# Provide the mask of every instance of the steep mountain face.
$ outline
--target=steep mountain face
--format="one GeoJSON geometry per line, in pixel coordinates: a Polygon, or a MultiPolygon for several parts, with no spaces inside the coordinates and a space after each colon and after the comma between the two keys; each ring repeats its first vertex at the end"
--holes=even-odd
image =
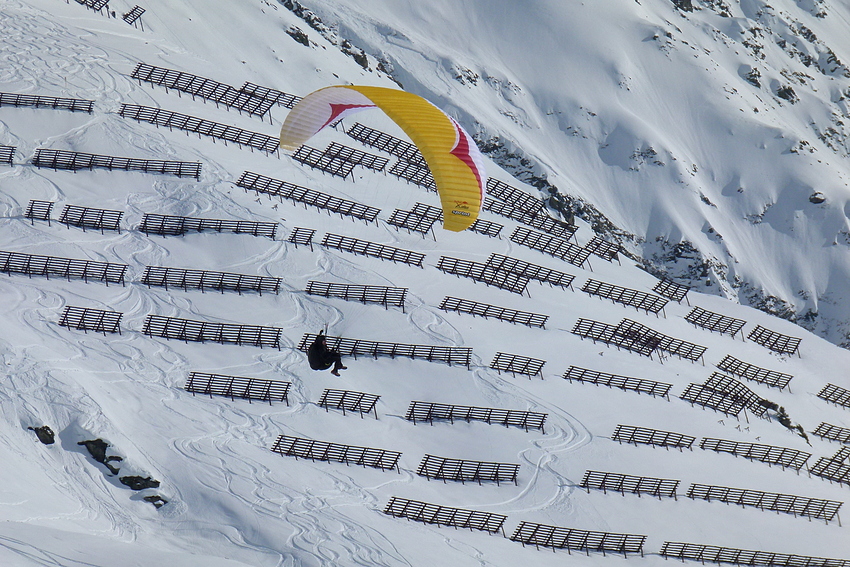
{"type": "Polygon", "coordinates": [[[280,1],[308,24],[298,31],[306,37],[321,32],[368,69],[391,76],[406,89],[421,94],[454,114],[475,136],[489,156],[538,189],[556,210],[590,219],[596,229],[619,242],[649,270],[790,319],[835,343],[850,347],[850,305],[840,302],[848,293],[848,130],[845,118],[850,87],[850,46],[846,32],[850,9],[845,3],[824,1],[623,0],[577,3],[476,0],[405,3],[383,0],[364,3],[353,0],[280,1]]]}

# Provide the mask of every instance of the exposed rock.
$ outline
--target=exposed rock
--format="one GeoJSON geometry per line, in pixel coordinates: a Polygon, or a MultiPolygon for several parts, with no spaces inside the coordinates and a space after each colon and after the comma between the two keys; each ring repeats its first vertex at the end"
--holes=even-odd
{"type": "Polygon", "coordinates": [[[156,488],[160,486],[160,482],[149,477],[131,476],[119,477],[120,482],[131,489],[136,491],[148,488],[156,488]]]}
{"type": "Polygon", "coordinates": [[[723,0],[701,0],[701,3],[706,7],[717,13],[719,15],[723,17],[732,17],[731,7],[723,0]]]}
{"type": "MultiPolygon", "coordinates": [[[[370,70],[369,65],[368,57],[365,51],[355,46],[348,40],[340,37],[335,29],[330,26],[326,25],[318,15],[302,5],[296,0],[278,0],[282,5],[291,11],[330,42],[338,47],[341,52],[351,57],[365,70],[370,70]]],[[[286,32],[297,41],[303,43],[303,41],[288,31],[286,32]]],[[[309,39],[308,42],[304,45],[309,45],[309,39]]]]}
{"type": "Polygon", "coordinates": [[[291,11],[303,20],[315,30],[324,35],[330,32],[330,30],[315,13],[314,13],[300,4],[297,0],[278,0],[282,5],[291,11]]]}
{"type": "Polygon", "coordinates": [[[820,204],[825,202],[826,198],[824,194],[820,192],[815,192],[809,197],[809,201],[814,204],[820,204]]]}
{"type": "Polygon", "coordinates": [[[479,79],[479,75],[471,70],[454,64],[451,69],[455,79],[463,85],[476,85],[479,79]]]}
{"type": "Polygon", "coordinates": [[[35,432],[40,442],[47,445],[53,444],[55,441],[55,434],[49,426],[46,425],[38,427],[28,427],[27,429],[35,432]]]}
{"type": "Polygon", "coordinates": [[[339,45],[340,50],[351,57],[365,70],[369,70],[369,64],[367,55],[363,50],[356,47],[348,40],[343,40],[339,45]]]}
{"type": "Polygon", "coordinates": [[[145,501],[153,504],[157,509],[168,503],[168,501],[157,495],[152,495],[150,496],[146,496],[142,499],[145,501]]]}
{"type": "Polygon", "coordinates": [[[109,464],[112,461],[122,461],[122,458],[117,456],[106,456],[106,450],[110,445],[101,439],[96,439],[94,440],[90,440],[78,442],[78,445],[84,445],[94,460],[103,464],[109,469],[112,474],[118,474],[119,469],[109,464]]]}
{"type": "Polygon", "coordinates": [[[733,289],[737,290],[739,301],[742,305],[747,305],[761,311],[792,322],[797,323],[798,317],[792,304],[778,297],[771,295],[767,295],[762,289],[754,287],[753,285],[735,276],[729,283],[733,289]]]}
{"type": "Polygon", "coordinates": [[[756,68],[752,68],[744,77],[749,83],[760,89],[761,85],[760,78],[761,80],[761,75],[760,71],[756,68]]]}
{"type": "Polygon", "coordinates": [[[792,103],[792,104],[798,102],[799,99],[791,86],[785,85],[786,86],[779,87],[775,95],[786,100],[792,103]]]}
{"type": "Polygon", "coordinates": [[[308,37],[301,29],[296,26],[290,26],[285,32],[296,41],[300,43],[305,46],[310,47],[310,41],[308,37]]]}

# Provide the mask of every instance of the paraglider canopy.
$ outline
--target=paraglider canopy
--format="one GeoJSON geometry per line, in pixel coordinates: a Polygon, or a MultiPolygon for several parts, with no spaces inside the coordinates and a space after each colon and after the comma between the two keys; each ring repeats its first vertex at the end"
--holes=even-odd
{"type": "Polygon", "coordinates": [[[424,98],[404,91],[388,88],[350,85],[326,87],[313,92],[300,100],[289,113],[281,129],[280,144],[282,148],[293,150],[306,142],[324,127],[353,113],[372,108],[379,108],[401,127],[421,152],[433,176],[441,199],[445,229],[453,231],[462,231],[475,222],[483,202],[485,177],[482,156],[469,134],[453,119],[424,98]]]}

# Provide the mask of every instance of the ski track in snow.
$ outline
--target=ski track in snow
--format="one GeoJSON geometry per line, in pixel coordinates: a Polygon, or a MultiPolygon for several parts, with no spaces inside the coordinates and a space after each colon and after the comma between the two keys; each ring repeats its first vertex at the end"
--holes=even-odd
{"type": "MultiPolygon", "coordinates": [[[[53,482],[56,487],[60,487],[65,496],[76,499],[81,503],[78,511],[53,518],[59,520],[82,520],[96,518],[107,521],[114,536],[126,540],[134,540],[139,527],[132,514],[125,510],[112,495],[117,482],[103,467],[92,460],[83,449],[76,446],[76,436],[69,440],[67,430],[57,432],[58,442],[67,453],[57,449],[44,453],[35,453],[36,462],[53,482]]],[[[15,399],[5,395],[1,405],[24,408],[23,414],[17,413],[23,426],[31,424],[36,425],[46,418],[54,422],[68,422],[87,423],[93,426],[103,420],[100,406],[81,388],[69,388],[63,379],[54,379],[53,374],[62,374],[53,369],[41,365],[29,371],[18,368],[10,384],[12,390],[16,392],[15,399]],[[42,391],[50,391],[50,395],[45,397],[42,391]]],[[[22,428],[19,446],[6,448],[15,452],[20,459],[29,460],[33,458],[32,447],[22,428]]],[[[38,521],[48,518],[33,516],[28,521],[38,521]]]]}
{"type": "MultiPolygon", "coordinates": [[[[389,565],[407,564],[391,549],[388,541],[371,527],[355,521],[344,513],[347,506],[378,508],[379,504],[369,492],[359,487],[353,479],[345,474],[346,467],[340,466],[325,470],[321,468],[316,469],[317,474],[330,480],[334,488],[325,495],[312,493],[309,489],[300,492],[283,488],[274,477],[280,473],[258,462],[247,460],[242,452],[232,450],[232,446],[244,443],[261,447],[266,440],[251,432],[268,431],[270,423],[233,408],[218,412],[216,423],[226,426],[221,432],[200,438],[178,439],[173,442],[174,448],[199,468],[224,471],[224,477],[200,481],[205,490],[220,494],[221,505],[231,501],[257,514],[256,523],[261,524],[264,518],[286,522],[292,531],[286,541],[293,550],[305,552],[303,558],[314,557],[317,565],[329,566],[338,564],[389,565]]],[[[248,530],[243,527],[238,537],[222,532],[222,537],[227,537],[237,545],[265,554],[280,554],[279,541],[266,541],[260,530],[248,530]]]]}
{"type": "MultiPolygon", "coordinates": [[[[257,418],[234,407],[224,410],[216,409],[217,432],[190,438],[174,437],[170,446],[197,470],[223,470],[224,478],[195,478],[200,487],[217,495],[212,506],[241,506],[254,511],[260,524],[263,518],[284,519],[291,529],[286,541],[299,563],[327,566],[343,564],[384,565],[410,565],[384,535],[345,514],[346,502],[379,510],[381,504],[338,466],[321,472],[336,488],[328,495],[282,490],[269,468],[232,449],[233,444],[248,443],[262,447],[269,441],[251,432],[278,429],[277,418],[257,418]]],[[[103,70],[127,65],[114,62],[114,55],[76,38],[70,30],[48,22],[17,2],[17,15],[3,18],[4,32],[0,48],[14,55],[0,77],[2,83],[18,85],[18,92],[94,93],[99,105],[116,106],[129,94],[149,96],[127,78],[103,70]],[[43,36],[43,46],[33,51],[27,37],[43,36]]],[[[251,212],[222,197],[218,180],[227,177],[224,169],[206,159],[202,182],[155,181],[153,194],[134,194],[126,201],[125,218],[138,219],[147,211],[171,203],[170,215],[201,216],[228,207],[237,219],[251,212]]],[[[179,411],[169,379],[169,368],[188,368],[190,362],[161,340],[150,354],[132,345],[133,331],[125,330],[126,339],[100,339],[103,354],[115,364],[117,371],[147,377],[148,382],[134,385],[162,399],[166,413],[179,411]]],[[[96,111],[85,123],[42,142],[49,147],[59,142],[73,147],[90,129],[101,129],[106,140],[136,149],[139,155],[184,156],[196,153],[187,139],[180,152],[156,130],[96,111]]],[[[537,507],[546,503],[526,501],[525,494],[533,491],[541,471],[556,453],[570,450],[588,441],[586,431],[569,415],[552,416],[549,434],[518,456],[537,471],[527,488],[509,506],[537,507]]],[[[119,290],[113,304],[125,314],[125,321],[139,321],[146,313],[203,315],[193,304],[192,294],[169,293],[132,283],[119,290]]],[[[135,272],[145,265],[169,265],[168,237],[150,238],[131,230],[102,241],[109,261],[128,263],[135,272]]],[[[433,344],[463,344],[462,335],[438,311],[411,294],[407,321],[433,344]]],[[[345,321],[343,313],[329,302],[317,301],[294,289],[284,289],[295,309],[286,329],[319,327],[322,320],[332,329],[345,321]]],[[[347,257],[317,249],[316,273],[303,276],[339,281],[396,284],[375,270],[365,270],[347,257]]],[[[232,545],[282,565],[289,554],[280,552],[280,542],[266,540],[261,530],[234,530],[201,522],[198,529],[211,530],[232,545]]],[[[99,406],[81,391],[66,391],[60,387],[56,397],[65,401],[52,412],[76,412],[90,428],[104,419],[99,406]]],[[[75,464],[75,472],[90,481],[76,484],[65,482],[81,502],[87,501],[90,491],[103,491],[107,485],[105,468],[84,457],[75,464]]],[[[492,400],[521,399],[529,393],[481,368],[473,373],[485,396],[492,400]]],[[[55,311],[75,300],[40,291],[37,284],[20,285],[17,281],[9,289],[15,297],[14,304],[37,304],[55,311]]],[[[279,243],[241,259],[243,266],[258,265],[270,275],[286,270],[287,247],[279,243]]],[[[87,349],[62,336],[65,330],[52,327],[39,312],[19,322],[36,334],[46,333],[71,348],[70,360],[84,358],[87,349]]],[[[107,518],[117,536],[133,539],[140,526],[126,514],[114,514],[113,507],[100,505],[90,512],[107,518]]],[[[180,479],[162,479],[172,492],[165,522],[185,516],[187,502],[181,495],[180,479]]],[[[45,386],[49,376],[33,381],[38,369],[27,371],[19,365],[15,370],[21,385],[15,384],[19,399],[45,386]]],[[[286,372],[303,364],[300,355],[275,355],[269,363],[286,372]]],[[[468,556],[483,557],[485,553],[446,535],[445,542],[468,556]]],[[[30,407],[28,419],[35,423],[44,418],[42,408],[30,407]]],[[[401,236],[386,229],[390,242],[401,244],[401,236]]],[[[68,470],[50,473],[60,483],[68,470]]],[[[63,199],[63,190],[56,185],[53,198],[63,199]]],[[[58,372],[74,372],[57,360],[58,372]]],[[[412,472],[404,471],[402,482],[412,480],[412,472]]],[[[294,381],[293,395],[300,394],[299,380],[294,381]]],[[[283,414],[304,411],[297,404],[283,414]]],[[[14,202],[6,206],[20,210],[25,204],[14,202]]],[[[74,236],[68,233],[65,244],[73,245],[74,236]]],[[[22,175],[37,176],[32,170],[22,175]]]]}
{"type": "MultiPolygon", "coordinates": [[[[195,438],[175,438],[171,447],[197,469],[224,470],[225,477],[214,482],[199,481],[202,489],[219,494],[220,506],[243,506],[260,516],[278,520],[284,517],[293,529],[286,542],[304,558],[313,557],[316,565],[329,566],[342,563],[372,565],[409,565],[385,538],[374,529],[345,515],[345,501],[379,510],[381,503],[338,468],[320,473],[333,481],[335,488],[331,497],[304,492],[283,494],[270,469],[230,449],[235,442],[263,447],[269,440],[248,432],[280,429],[276,419],[257,418],[236,408],[217,409],[214,422],[220,424],[220,432],[195,438]]],[[[117,366],[116,372],[130,372],[150,379],[134,387],[151,389],[175,415],[179,412],[168,376],[170,367],[189,368],[189,361],[175,352],[166,341],[153,340],[158,345],[152,356],[131,345],[130,337],[138,332],[125,330],[126,339],[86,337],[101,343],[101,352],[117,366]]],[[[559,453],[577,448],[590,440],[582,426],[567,414],[537,399],[534,403],[550,411],[549,433],[517,456],[536,471],[528,485],[514,500],[496,503],[512,509],[531,509],[562,499],[563,481],[558,482],[561,489],[547,501],[528,500],[539,482],[541,470],[553,475],[546,465],[559,453]]],[[[125,320],[141,320],[145,313],[201,314],[193,305],[193,298],[201,292],[171,293],[129,282],[126,287],[114,287],[117,294],[114,304],[125,313],[125,320]]],[[[103,245],[115,259],[134,265],[167,265],[167,243],[130,231],[110,238],[103,245]]],[[[463,344],[460,332],[443,317],[440,311],[426,305],[420,298],[412,295],[407,320],[434,344],[463,344]]],[[[332,275],[334,280],[394,282],[377,272],[366,270],[342,256],[321,252],[316,258],[316,277],[332,275]]],[[[295,290],[287,290],[296,309],[288,329],[301,329],[306,321],[330,321],[330,327],[345,321],[342,311],[295,290]]],[[[473,375],[485,397],[498,405],[531,398],[527,390],[500,377],[477,361],[473,375]]],[[[252,534],[204,525],[198,529],[211,530],[236,547],[273,559],[274,564],[286,564],[278,542],[252,538],[252,534]]],[[[67,303],[76,304],[72,298],[43,293],[36,283],[9,286],[20,304],[40,304],[56,312],[67,303]]],[[[86,350],[65,337],[65,330],[53,327],[39,314],[31,320],[21,320],[36,333],[48,333],[74,349],[70,359],[85,357],[86,350]]],[[[132,538],[140,527],[128,518],[101,511],[109,518],[116,535],[132,538]]],[[[286,258],[285,247],[279,245],[243,261],[268,265],[286,258]]],[[[269,354],[278,370],[295,370],[304,364],[301,355],[269,354]]],[[[186,508],[177,479],[170,479],[172,488],[170,517],[179,517],[186,508]]],[[[85,459],[77,470],[102,486],[105,468],[85,459]]],[[[446,536],[446,543],[474,557],[485,553],[446,536]]],[[[63,393],[73,407],[85,406],[80,393],[63,393]]],[[[91,486],[85,486],[75,494],[83,502],[91,486]]],[[[88,415],[101,415],[97,405],[90,402],[88,415]]],[[[296,376],[292,391],[295,396],[302,391],[296,376]]],[[[295,405],[284,413],[304,411],[304,407],[295,405]]],[[[402,472],[407,482],[414,478],[411,471],[402,472]]]]}
{"type": "MultiPolygon", "coordinates": [[[[532,495],[535,489],[544,486],[556,486],[556,493],[551,497],[552,501],[562,499],[566,496],[564,487],[575,485],[575,481],[566,478],[549,466],[559,458],[559,454],[572,452],[591,442],[592,436],[588,430],[579,420],[557,405],[543,400],[518,384],[503,378],[490,369],[483,368],[474,370],[474,375],[485,396],[500,404],[505,404],[505,398],[518,401],[523,400],[531,405],[530,411],[544,411],[548,414],[546,427],[548,434],[532,441],[533,448],[524,449],[518,456],[522,463],[526,464],[535,473],[521,493],[514,501],[505,503],[520,509],[537,509],[545,506],[550,503],[536,501],[532,495]],[[549,478],[543,483],[541,476],[544,470],[549,478]]],[[[516,405],[509,403],[498,407],[513,407],[516,405]]]]}

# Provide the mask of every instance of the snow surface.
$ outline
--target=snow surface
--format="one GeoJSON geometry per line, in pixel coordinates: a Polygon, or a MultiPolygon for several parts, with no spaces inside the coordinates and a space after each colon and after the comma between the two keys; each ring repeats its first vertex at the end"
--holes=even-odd
{"type": "MultiPolygon", "coordinates": [[[[38,109],[0,108],[0,144],[18,146],[14,167],[0,167],[0,239],[3,250],[129,264],[127,286],[14,276],[0,278],[0,354],[3,366],[0,509],[0,565],[222,565],[548,565],[659,565],[663,541],[682,541],[823,557],[850,558],[850,539],[841,525],[683,497],[691,481],[843,501],[849,488],[806,474],[702,450],[680,451],[621,445],[609,439],[618,423],[793,448],[812,453],[810,464],[840,447],[808,433],[810,444],[774,420],[728,418],[677,399],[688,383],[705,381],[725,354],[794,376],[789,392],[746,384],[785,409],[810,433],[821,421],[849,428],[848,412],[816,397],[826,383],[845,386],[850,353],[786,321],[716,296],[691,292],[689,303],[755,324],[802,339],[801,357],[776,355],[753,342],[696,329],[683,319],[691,307],[670,302],[661,318],[575,292],[531,283],[527,298],[440,273],[435,266],[441,254],[483,262],[493,251],[573,274],[577,290],[588,277],[649,292],[657,280],[625,259],[621,265],[593,257],[588,271],[514,244],[507,237],[518,224],[483,212],[482,218],[505,225],[501,239],[437,229],[433,238],[347,220],[244,191],[233,184],[246,169],[383,209],[380,218],[420,202],[435,204],[435,195],[386,175],[358,169],[353,183],[304,168],[294,161],[122,119],[116,112],[121,102],[151,105],[275,135],[286,109],[274,108],[272,124],[129,79],[136,61],[177,69],[239,86],[246,80],[300,95],[337,81],[392,86],[387,76],[365,70],[316,33],[308,49],[282,32],[291,26],[306,27],[293,13],[272,2],[147,2],[143,32],[120,21],[128,6],[115,4],[116,20],[56,0],[0,0],[1,91],[95,99],[93,115],[38,109]],[[381,513],[392,496],[507,515],[508,537],[521,521],[647,536],[644,558],[529,549],[504,537],[395,519],[381,513]],[[281,236],[301,227],[378,242],[427,254],[424,269],[246,235],[206,233],[174,237],[146,236],[135,229],[144,213],[279,222],[281,236]],[[326,326],[330,335],[395,342],[473,347],[472,369],[407,359],[353,359],[341,378],[310,370],[296,346],[303,335],[326,326]],[[671,358],[661,362],[579,339],[569,331],[581,317],[612,323],[627,317],[674,337],[707,346],[704,365],[671,358]],[[172,341],[144,336],[140,331],[147,314],[282,328],[285,343],[281,350],[172,341]],[[117,171],[53,172],[26,163],[39,146],[132,157],[203,162],[201,181],[117,171]],[[279,295],[168,291],[137,283],[146,265],[280,276],[286,287],[279,295]],[[400,473],[281,457],[268,449],[279,434],[401,451],[400,473]],[[479,423],[414,425],[403,418],[411,400],[547,412],[546,433],[479,423]],[[289,406],[193,396],[182,388],[192,370],[292,382],[289,406]],[[516,486],[428,481],[415,472],[424,454],[521,464],[516,486]],[[56,201],[54,219],[65,204],[125,211],[121,233],[85,231],[23,218],[29,199],[56,201]],[[681,480],[678,500],[587,492],[577,486],[588,469],[681,480]],[[309,280],[409,287],[406,310],[308,296],[303,290],[309,280]],[[560,377],[570,365],[673,384],[670,400],[566,381],[560,377]],[[437,306],[447,294],[550,316],[545,330],[440,311],[437,306]],[[66,305],[122,311],[121,335],[77,332],[56,325],[66,305]],[[76,443],[102,437],[122,459],[120,475],[152,476],[162,486],[137,493],[125,487],[76,443]],[[326,387],[379,394],[378,419],[324,410],[315,404],[326,387]],[[487,367],[497,351],[544,359],[543,379],[499,374],[487,367]],[[58,434],[55,445],[43,446],[27,428],[47,424],[58,434]],[[154,493],[169,502],[159,510],[141,499],[154,493]]],[[[772,259],[791,253],[788,241],[766,239],[745,266],[788,283],[772,259]]],[[[509,31],[520,10],[502,2],[486,38],[509,31]]],[[[623,120],[601,158],[617,163],[616,142],[633,135],[634,122],[623,120]]],[[[358,116],[365,125],[403,136],[380,112],[358,116]]],[[[641,210],[627,189],[621,201],[597,202],[601,210],[641,210]]],[[[333,141],[360,147],[340,131],[328,130],[311,142],[317,148],[333,141]]],[[[441,92],[441,76],[408,68],[430,92],[441,92]]],[[[567,171],[575,158],[537,139],[533,152],[548,148],[567,171]]],[[[659,188],[658,200],[686,216],[688,208],[659,188]]],[[[534,193],[490,162],[487,174],[534,193]]],[[[414,3],[404,4],[409,22],[432,17],[414,3]]],[[[563,23],[580,8],[559,12],[552,3],[540,6],[563,23]]],[[[446,50],[464,51],[468,44],[450,42],[451,30],[444,30],[446,50]]],[[[584,245],[594,233],[581,221],[576,239],[584,245]]],[[[384,40],[403,42],[397,30],[383,29],[384,40]]],[[[370,5],[390,16],[390,3],[370,5]]],[[[588,181],[594,168],[575,168],[588,181]]],[[[618,182],[602,175],[595,184],[618,182]]]]}
{"type": "Polygon", "coordinates": [[[850,56],[848,3],[836,1],[693,0],[694,12],[678,10],[671,0],[612,0],[605,2],[519,2],[484,0],[423,2],[318,0],[305,3],[343,36],[387,62],[406,89],[436,101],[457,114],[462,124],[485,140],[497,138],[530,162],[518,170],[546,179],[563,193],[591,202],[618,227],[636,237],[626,245],[661,270],[694,280],[692,284],[752,306],[772,306],[837,344],[848,345],[850,310],[846,301],[850,271],[848,204],[850,137],[846,124],[850,56]],[[671,246],[690,242],[707,262],[703,271],[695,262],[670,262],[671,246]],[[798,100],[795,104],[777,95],[781,88],[792,88],[798,100]],[[827,200],[817,205],[808,199],[818,191],[827,200]],[[746,79],[751,71],[759,73],[758,86],[746,79]]]}

